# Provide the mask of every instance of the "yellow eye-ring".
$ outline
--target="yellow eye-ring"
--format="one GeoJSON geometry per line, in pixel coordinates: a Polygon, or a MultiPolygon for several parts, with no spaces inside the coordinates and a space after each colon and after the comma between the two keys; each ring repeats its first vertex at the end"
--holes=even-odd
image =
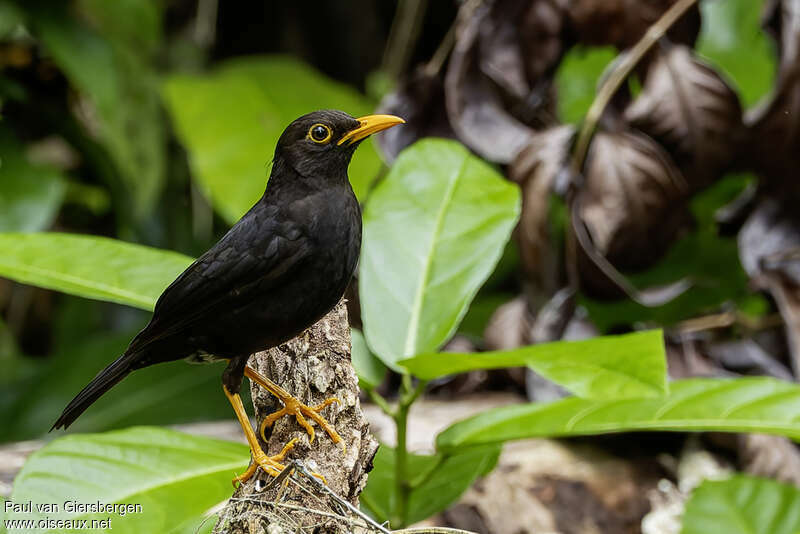
{"type": "Polygon", "coordinates": [[[315,124],[309,129],[307,137],[313,141],[317,143],[322,144],[329,142],[332,136],[332,132],[330,128],[326,125],[319,123],[315,124]]]}

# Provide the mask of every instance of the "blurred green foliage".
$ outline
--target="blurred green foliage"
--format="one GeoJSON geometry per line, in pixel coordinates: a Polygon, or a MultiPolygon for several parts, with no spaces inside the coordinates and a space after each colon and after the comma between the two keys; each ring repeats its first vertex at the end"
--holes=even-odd
{"type": "MultiPolygon", "coordinates": [[[[370,113],[375,101],[288,56],[260,56],[211,62],[201,43],[177,31],[167,36],[164,3],[156,0],[78,0],[72,3],[0,0],[0,36],[8,61],[0,69],[0,233],[0,275],[24,283],[149,310],[163,287],[235,221],[263,192],[274,143],[284,126],[298,115],[322,107],[339,107],[355,115],[370,113]],[[54,136],[61,144],[42,159],[31,150],[54,136]],[[159,249],[100,237],[66,236],[62,232],[113,236],[159,249]]],[[[360,291],[365,333],[353,332],[353,357],[362,386],[396,419],[401,445],[381,449],[363,501],[376,518],[402,524],[424,518],[447,505],[496,462],[500,441],[536,436],[580,435],[633,430],[713,430],[774,432],[797,439],[798,387],[769,379],[679,381],[667,391],[663,343],[659,333],[640,334],[636,344],[614,338],[475,356],[436,354],[454,331],[479,338],[493,310],[518,291],[516,252],[507,242],[519,211],[519,192],[496,171],[453,141],[425,140],[405,151],[385,178],[373,146],[361,147],[351,167],[352,186],[365,206],[365,242],[360,291]],[[494,368],[498,365],[529,364],[579,396],[547,404],[521,405],[487,412],[454,425],[438,436],[436,453],[426,456],[409,454],[403,441],[408,410],[426,384],[411,380],[415,371],[427,379],[453,370],[494,368]],[[401,373],[403,383],[395,406],[376,393],[389,365],[401,373]],[[599,355],[602,365],[587,365],[587,358],[599,355]]],[[[51,503],[63,498],[146,501],[152,512],[120,522],[113,531],[193,532],[211,506],[229,494],[228,479],[246,463],[246,448],[148,428],[60,439],[33,456],[17,480],[13,497],[51,503]]],[[[0,441],[41,437],[65,403],[105,364],[119,354],[147,317],[119,306],[30,291],[22,310],[0,323],[0,441]],[[41,330],[23,328],[42,309],[48,310],[52,340],[42,354],[25,354],[41,330]]],[[[632,303],[583,300],[593,322],[603,331],[643,321],[667,325],[731,302],[756,315],[767,309],[765,301],[749,292],[733,238],[719,238],[713,214],[754,180],[749,176],[729,176],[692,200],[696,226],[654,267],[630,278],[641,287],[689,276],[694,290],[661,308],[643,308],[632,303]]],[[[74,427],[79,430],[103,430],[142,423],[161,424],[231,417],[219,387],[219,366],[186,369],[183,361],[138,371],[98,402],[74,427]]],[[[759,1],[703,1],[704,21],[697,51],[728,74],[749,107],[767,92],[775,74],[775,48],[758,28],[759,1]]],[[[599,78],[617,53],[612,49],[573,48],[556,75],[561,119],[578,122],[591,104],[599,78]]],[[[762,490],[747,480],[698,492],[696,512],[704,500],[762,490]]],[[[0,305],[29,289],[2,282],[0,305]]],[[[369,93],[381,93],[386,81],[374,79],[369,93]]]]}
{"type": "Polygon", "coordinates": [[[4,125],[0,123],[0,232],[32,232],[47,229],[53,222],[64,198],[66,188],[64,178],[58,170],[29,162],[25,156],[24,148],[4,125]]]}
{"type": "Polygon", "coordinates": [[[166,130],[157,89],[157,78],[153,63],[154,55],[159,43],[161,22],[160,10],[162,3],[153,0],[112,2],[94,0],[78,2],[77,8],[85,14],[85,21],[69,15],[67,4],[35,1],[20,4],[34,33],[76,90],[90,101],[96,113],[98,138],[107,150],[115,164],[121,191],[126,197],[134,220],[139,221],[151,215],[165,181],[166,130]]]}
{"type": "Polygon", "coordinates": [[[555,80],[558,97],[558,116],[561,121],[567,123],[577,123],[581,121],[592,103],[601,76],[617,55],[615,47],[597,47],[575,46],[568,51],[562,60],[556,73],[555,80]]]}
{"type": "MultiPolygon", "coordinates": [[[[500,452],[500,446],[466,448],[448,457],[441,454],[426,455],[410,454],[408,460],[408,468],[413,477],[410,481],[411,489],[406,517],[401,518],[404,524],[412,524],[425,519],[448,507],[481,476],[490,472],[496,465],[500,452]]],[[[360,499],[367,511],[380,522],[390,517],[397,506],[398,497],[393,475],[396,467],[396,449],[385,445],[379,449],[373,461],[375,469],[360,499]]]]}
{"type": "Polygon", "coordinates": [[[751,107],[772,88],[776,72],[776,60],[775,45],[761,28],[761,14],[766,0],[728,0],[722,1],[704,0],[701,5],[703,23],[696,47],[697,53],[728,76],[728,80],[739,94],[744,107],[751,107]]]}

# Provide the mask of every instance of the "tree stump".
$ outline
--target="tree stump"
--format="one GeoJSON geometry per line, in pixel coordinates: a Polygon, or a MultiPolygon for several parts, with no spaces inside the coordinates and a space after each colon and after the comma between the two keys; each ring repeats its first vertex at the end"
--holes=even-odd
{"type": "MultiPolygon", "coordinates": [[[[322,475],[331,490],[354,505],[358,506],[358,497],[366,482],[378,444],[372,436],[360,407],[358,382],[350,360],[350,334],[345,303],[343,299],[330,313],[295,339],[268,351],[254,354],[249,363],[253,368],[270,378],[310,407],[330,397],[337,397],[341,403],[327,406],[322,414],[336,429],[343,439],[343,443],[335,444],[325,432],[314,424],[316,439],[309,444],[309,437],[292,416],[283,417],[275,423],[266,443],[260,443],[267,454],[274,455],[293,438],[298,438],[296,446],[287,456],[285,463],[301,458],[308,468],[322,475]]],[[[213,533],[248,534],[292,532],[341,533],[354,530],[335,515],[346,515],[308,482],[300,488],[298,482],[290,479],[267,489],[272,478],[259,469],[251,479],[238,487],[220,515],[213,533]]],[[[256,384],[250,383],[258,428],[265,416],[282,407],[278,400],[256,384]]]]}

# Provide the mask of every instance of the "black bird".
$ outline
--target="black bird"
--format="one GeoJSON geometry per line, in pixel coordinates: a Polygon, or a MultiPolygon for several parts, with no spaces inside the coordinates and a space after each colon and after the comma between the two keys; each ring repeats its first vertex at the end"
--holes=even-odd
{"type": "Polygon", "coordinates": [[[239,393],[244,374],[282,400],[284,408],[264,421],[267,426],[283,415],[293,414],[314,440],[314,431],[303,415],[317,422],[336,443],[342,439],[317,412],[337,399],[330,399],[318,407],[305,406],[276,384],[246,365],[250,354],[271,348],[295,337],[331,310],[341,298],[356,268],[361,242],[361,211],[348,179],[347,168],[356,147],[369,135],[405,121],[391,115],[372,115],[356,119],[341,111],[325,110],[306,114],[292,122],[278,139],[270,177],[264,195],[215,245],[186,269],[160,296],[149,324],[134,338],[123,355],[105,368],[70,402],[52,428],[66,428],[97,399],[134,370],[159,363],[183,359],[194,361],[228,360],[222,379],[224,391],[235,411],[249,443],[253,459],[250,468],[235,480],[248,480],[259,466],[274,476],[283,467],[278,463],[293,444],[289,444],[277,457],[268,457],[261,449],[244,410],[239,393]]]}

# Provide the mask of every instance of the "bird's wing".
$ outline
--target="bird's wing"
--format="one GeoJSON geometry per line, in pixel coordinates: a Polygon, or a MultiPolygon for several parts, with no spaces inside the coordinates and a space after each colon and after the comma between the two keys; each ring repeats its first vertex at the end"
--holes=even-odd
{"type": "Polygon", "coordinates": [[[277,223],[275,217],[263,212],[249,213],[216,244],[193,263],[164,291],[157,301],[151,323],[132,341],[129,351],[135,351],[154,341],[179,332],[188,326],[217,312],[216,305],[224,301],[235,303],[241,294],[252,300],[251,290],[257,287],[258,291],[263,291],[280,284],[284,276],[310,254],[309,239],[300,229],[289,222],[277,223]]]}

